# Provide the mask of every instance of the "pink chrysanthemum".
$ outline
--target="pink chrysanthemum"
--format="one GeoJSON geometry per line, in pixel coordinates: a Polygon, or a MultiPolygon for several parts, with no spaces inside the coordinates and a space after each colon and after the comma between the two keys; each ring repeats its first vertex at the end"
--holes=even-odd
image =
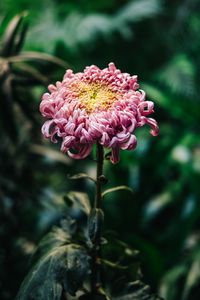
{"type": "Polygon", "coordinates": [[[151,126],[151,134],[156,136],[159,131],[157,123],[154,119],[146,117],[153,112],[154,103],[150,101],[146,101],[144,91],[138,89],[137,76],[131,76],[127,73],[123,73],[115,67],[114,63],[110,63],[108,67],[102,70],[93,65],[85,68],[84,72],[74,74],[72,70],[67,70],[62,82],[57,82],[55,86],[50,84],[48,88],[50,92],[43,95],[40,110],[43,116],[49,119],[44,124],[42,128],[43,135],[47,138],[51,138],[52,142],[56,143],[58,138],[62,139],[61,151],[76,159],[81,159],[85,158],[90,154],[93,144],[98,142],[106,148],[111,148],[112,154],[110,159],[114,163],[119,162],[119,153],[120,149],[126,149],[130,150],[136,147],[137,141],[134,132],[136,128],[147,124],[151,126]]]}

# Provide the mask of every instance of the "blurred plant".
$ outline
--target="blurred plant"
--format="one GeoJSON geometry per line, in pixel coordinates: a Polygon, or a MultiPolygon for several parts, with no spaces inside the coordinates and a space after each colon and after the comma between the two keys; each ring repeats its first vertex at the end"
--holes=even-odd
{"type": "Polygon", "coordinates": [[[130,1],[113,14],[97,13],[93,12],[87,13],[87,11],[81,10],[79,6],[75,6],[73,10],[68,12],[67,17],[63,20],[58,20],[55,13],[59,8],[54,7],[50,2],[49,9],[45,11],[45,18],[43,13],[39,17],[32,30],[29,36],[29,43],[32,44],[31,41],[35,41],[33,47],[50,51],[53,52],[58,42],[62,40],[68,52],[72,55],[80,53],[90,45],[90,51],[93,50],[98,41],[103,41],[109,44],[115,40],[116,42],[119,37],[127,40],[131,39],[134,33],[132,29],[131,25],[153,17],[161,13],[162,7],[160,0],[137,0],[135,1],[130,1]],[[65,35],[65,39],[61,38],[65,35]],[[41,34],[38,36],[38,31],[41,34]]]}
{"type": "Polygon", "coordinates": [[[38,209],[36,204],[32,214],[29,215],[30,219],[30,223],[23,226],[23,220],[27,218],[27,210],[33,198],[37,204],[36,187],[33,183],[37,173],[38,169],[37,165],[40,158],[48,156],[48,151],[42,152],[41,145],[39,151],[35,144],[34,148],[29,140],[33,143],[40,143],[40,137],[36,128],[39,128],[38,110],[34,104],[33,88],[42,88],[42,85],[48,83],[48,78],[42,73],[44,69],[48,69],[50,65],[66,67],[65,63],[59,59],[50,55],[34,52],[21,52],[23,46],[28,26],[26,13],[24,13],[13,18],[7,26],[1,40],[0,53],[0,101],[1,105],[0,116],[0,134],[1,138],[0,153],[0,217],[1,221],[0,236],[1,241],[0,258],[0,286],[3,287],[0,298],[8,299],[13,297],[14,291],[18,281],[13,277],[16,271],[21,277],[23,272],[21,266],[34,248],[34,242],[27,238],[26,230],[35,217],[34,214],[38,209]],[[25,259],[18,263],[20,257],[25,259]],[[10,268],[10,271],[4,271],[10,268]],[[16,261],[15,265],[12,260],[16,261]]]}
{"type": "Polygon", "coordinates": [[[48,83],[48,78],[41,73],[44,68],[44,63],[53,63],[63,67],[68,66],[64,62],[57,58],[47,54],[35,52],[21,52],[26,34],[28,26],[26,18],[26,13],[14,17],[8,26],[3,37],[0,50],[0,93],[2,110],[1,111],[1,116],[2,128],[8,132],[14,144],[18,139],[18,128],[15,110],[17,109],[15,106],[15,102],[24,114],[31,121],[36,122],[32,106],[30,101],[24,100],[24,89],[28,90],[32,87],[48,83]]]}
{"type": "Polygon", "coordinates": [[[199,274],[200,266],[199,261],[200,257],[199,246],[199,233],[195,233],[189,237],[185,245],[185,250],[188,251],[189,249],[189,254],[184,260],[174,267],[167,271],[161,282],[160,291],[165,298],[171,300],[179,299],[183,300],[188,299],[192,299],[197,300],[199,297],[199,288],[200,272],[199,274]],[[183,286],[183,288],[179,287],[183,286]]]}

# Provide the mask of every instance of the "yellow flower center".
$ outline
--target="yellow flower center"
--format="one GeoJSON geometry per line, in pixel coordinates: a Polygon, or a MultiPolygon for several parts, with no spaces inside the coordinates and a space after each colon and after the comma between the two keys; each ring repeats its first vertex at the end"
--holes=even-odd
{"type": "Polygon", "coordinates": [[[72,88],[76,94],[76,95],[81,103],[88,113],[92,113],[91,112],[100,110],[100,111],[109,109],[117,98],[117,93],[111,90],[108,86],[96,83],[89,83],[91,84],[83,83],[82,82],[78,85],[74,85],[72,88]]]}

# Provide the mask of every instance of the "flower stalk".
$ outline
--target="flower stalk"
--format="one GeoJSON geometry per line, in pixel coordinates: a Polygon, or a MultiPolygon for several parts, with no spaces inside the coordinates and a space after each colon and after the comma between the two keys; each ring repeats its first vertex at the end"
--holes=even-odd
{"type": "Polygon", "coordinates": [[[98,292],[101,286],[103,281],[101,261],[101,231],[103,223],[102,197],[102,190],[101,192],[102,184],[103,169],[104,153],[103,146],[101,145],[97,142],[96,145],[96,159],[97,163],[96,180],[96,192],[93,211],[95,215],[96,220],[95,220],[97,228],[98,233],[95,238],[93,243],[92,260],[91,284],[91,291],[93,295],[93,296],[98,295],[98,292]]]}
{"type": "Polygon", "coordinates": [[[95,204],[95,208],[97,208],[101,209],[102,207],[102,193],[101,191],[102,181],[101,179],[103,175],[103,170],[104,152],[102,144],[101,146],[97,141],[96,146],[96,156],[97,164],[96,181],[96,193],[95,204]]]}

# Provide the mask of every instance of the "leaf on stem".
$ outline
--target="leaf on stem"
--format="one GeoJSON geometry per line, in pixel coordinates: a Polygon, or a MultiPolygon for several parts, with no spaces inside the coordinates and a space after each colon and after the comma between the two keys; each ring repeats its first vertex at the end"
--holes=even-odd
{"type": "Polygon", "coordinates": [[[102,231],[104,216],[103,212],[102,210],[98,208],[93,208],[91,212],[88,219],[88,234],[90,241],[94,244],[98,241],[100,240],[102,231]]]}
{"type": "Polygon", "coordinates": [[[36,250],[31,258],[31,265],[35,264],[41,257],[45,255],[49,252],[53,250],[54,248],[63,246],[70,243],[70,239],[71,237],[69,233],[58,227],[54,227],[53,230],[43,237],[38,246],[36,250]]]}
{"type": "Polygon", "coordinates": [[[113,269],[127,270],[125,269],[129,268],[129,266],[125,266],[121,265],[118,263],[113,262],[109,260],[103,259],[101,259],[101,261],[104,265],[109,267],[113,269]]]}
{"type": "Polygon", "coordinates": [[[71,191],[67,193],[67,194],[64,198],[65,203],[69,206],[71,210],[71,213],[75,218],[77,214],[81,214],[80,213],[88,216],[90,212],[91,208],[89,198],[87,194],[85,193],[73,191],[71,191]]]}
{"type": "Polygon", "coordinates": [[[76,291],[82,287],[84,279],[89,272],[90,265],[89,262],[90,258],[82,247],[76,248],[72,247],[68,249],[68,255],[65,267],[66,267],[66,273],[64,283],[64,287],[66,291],[67,292],[72,295],[75,295],[76,291]]]}
{"type": "Polygon", "coordinates": [[[68,178],[74,180],[84,179],[88,179],[95,183],[96,183],[96,180],[85,173],[80,173],[76,174],[71,176],[72,175],[68,175],[68,178]]]}
{"type": "Polygon", "coordinates": [[[121,186],[119,186],[111,188],[106,190],[102,193],[102,197],[103,197],[108,194],[114,192],[121,190],[126,190],[132,193],[133,193],[133,191],[130,187],[123,185],[121,186]]]}
{"type": "Polygon", "coordinates": [[[19,292],[17,296],[16,300],[59,300],[61,296],[64,284],[64,288],[70,295],[75,295],[76,291],[82,287],[83,282],[88,274],[89,266],[89,257],[86,252],[84,248],[78,245],[72,244],[67,245],[63,245],[55,248],[48,252],[44,255],[39,260],[33,267],[27,276],[22,284],[19,292]]]}

